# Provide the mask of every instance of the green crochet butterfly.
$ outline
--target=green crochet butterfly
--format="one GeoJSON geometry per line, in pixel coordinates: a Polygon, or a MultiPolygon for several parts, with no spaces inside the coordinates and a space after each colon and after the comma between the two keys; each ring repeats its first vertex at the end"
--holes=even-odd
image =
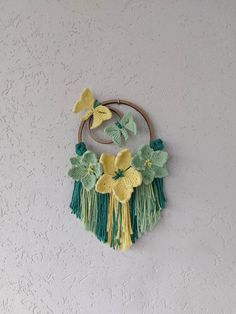
{"type": "Polygon", "coordinates": [[[136,124],[131,113],[129,112],[128,111],[118,122],[117,120],[114,124],[107,126],[104,130],[104,132],[111,138],[114,143],[120,146],[122,145],[123,140],[126,141],[128,140],[128,136],[129,136],[127,131],[131,131],[135,136],[137,132],[137,129],[136,124]]]}

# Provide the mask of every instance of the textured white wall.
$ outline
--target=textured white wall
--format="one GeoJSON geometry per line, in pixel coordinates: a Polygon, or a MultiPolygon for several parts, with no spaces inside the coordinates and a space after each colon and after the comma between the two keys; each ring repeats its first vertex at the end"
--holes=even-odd
{"type": "Polygon", "coordinates": [[[236,104],[236,4],[234,0],[221,1],[161,0],[108,1],[0,0],[0,94],[0,313],[56,313],[157,314],[234,314],[236,310],[236,239],[235,188],[236,178],[235,159],[236,147],[235,124],[236,104]],[[166,182],[168,205],[158,226],[142,238],[128,253],[118,253],[97,241],[95,237],[84,231],[81,224],[70,212],[68,206],[72,190],[72,181],[67,176],[69,158],[73,153],[79,119],[69,111],[84,86],[89,86],[100,100],[116,97],[128,99],[142,105],[151,114],[156,130],[166,142],[170,158],[169,167],[170,175],[166,182]]]}

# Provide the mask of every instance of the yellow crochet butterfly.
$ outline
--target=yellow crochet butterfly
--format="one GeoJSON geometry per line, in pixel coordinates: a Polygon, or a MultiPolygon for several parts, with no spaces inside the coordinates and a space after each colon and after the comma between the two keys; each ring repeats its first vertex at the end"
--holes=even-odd
{"type": "Polygon", "coordinates": [[[89,117],[93,115],[93,122],[91,128],[92,129],[96,128],[100,125],[105,121],[111,119],[112,115],[112,112],[106,107],[101,105],[94,97],[91,92],[88,88],[85,88],[80,96],[80,97],[79,101],[75,104],[72,110],[72,112],[77,113],[83,110],[88,110],[85,114],[81,119],[86,121],[89,117]]]}

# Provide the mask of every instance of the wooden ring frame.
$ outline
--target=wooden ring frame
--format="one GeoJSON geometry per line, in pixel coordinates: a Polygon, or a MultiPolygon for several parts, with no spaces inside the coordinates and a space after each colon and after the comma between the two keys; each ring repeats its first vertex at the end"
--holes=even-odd
{"type": "MultiPolygon", "coordinates": [[[[145,120],[147,124],[149,130],[150,136],[150,140],[154,140],[154,130],[152,124],[145,111],[135,104],[129,101],[117,99],[111,99],[113,100],[108,100],[101,103],[101,105],[105,106],[114,105],[112,104],[121,105],[126,105],[134,109],[140,113],[145,120]]],[[[92,132],[90,127],[92,122],[92,115],[87,121],[87,125],[91,138],[95,141],[102,144],[110,144],[114,143],[110,140],[105,140],[99,139],[95,137],[93,132],[92,132]]],[[[82,134],[84,126],[86,122],[86,121],[82,121],[79,128],[78,133],[78,142],[79,144],[82,140],[82,134]]],[[[114,112],[120,117],[121,117],[121,113],[113,108],[109,108],[110,110],[114,112]]]]}

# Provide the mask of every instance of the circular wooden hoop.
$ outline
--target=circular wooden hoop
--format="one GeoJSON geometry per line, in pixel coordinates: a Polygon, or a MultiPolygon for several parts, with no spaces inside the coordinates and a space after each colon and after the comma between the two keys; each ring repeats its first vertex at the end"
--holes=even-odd
{"type": "MultiPolygon", "coordinates": [[[[101,103],[101,105],[106,106],[113,105],[111,104],[122,105],[126,105],[134,109],[140,113],[142,115],[146,122],[149,130],[150,136],[150,140],[153,140],[154,138],[154,131],[153,126],[145,111],[135,104],[131,102],[126,100],[116,99],[111,99],[113,100],[108,100],[101,103]]],[[[79,128],[78,133],[78,142],[79,144],[82,140],[82,132],[86,121],[82,121],[79,128]]],[[[114,142],[110,141],[108,142],[108,141],[97,139],[91,136],[93,139],[99,143],[104,144],[110,144],[114,142]]],[[[111,111],[116,111],[112,108],[110,108],[111,111]]],[[[89,130],[89,122],[87,122],[88,128],[89,130]]]]}

